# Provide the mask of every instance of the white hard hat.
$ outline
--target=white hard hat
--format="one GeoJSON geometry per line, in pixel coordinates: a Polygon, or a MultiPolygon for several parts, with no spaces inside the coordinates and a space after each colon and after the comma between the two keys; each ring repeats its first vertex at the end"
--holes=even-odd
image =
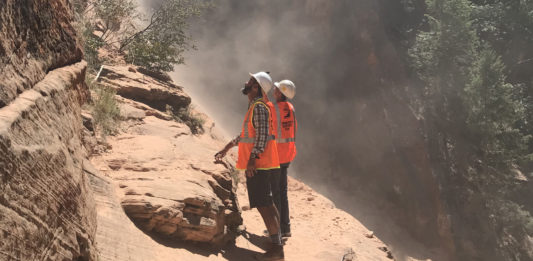
{"type": "Polygon", "coordinates": [[[254,77],[255,79],[259,84],[265,93],[268,93],[272,87],[272,79],[268,73],[264,72],[258,72],[254,74],[250,73],[250,76],[254,77]]]}
{"type": "Polygon", "coordinates": [[[287,98],[291,99],[295,96],[296,88],[293,82],[289,80],[283,80],[279,82],[275,82],[274,84],[287,98]]]}

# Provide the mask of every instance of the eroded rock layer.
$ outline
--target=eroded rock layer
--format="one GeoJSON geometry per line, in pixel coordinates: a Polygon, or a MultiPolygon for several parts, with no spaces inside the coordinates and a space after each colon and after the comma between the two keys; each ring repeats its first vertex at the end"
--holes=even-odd
{"type": "Polygon", "coordinates": [[[188,107],[191,99],[181,88],[168,81],[158,80],[148,75],[141,73],[135,68],[123,66],[106,66],[99,80],[100,84],[116,89],[122,119],[118,134],[107,138],[110,149],[106,152],[94,157],[92,161],[100,172],[112,178],[118,186],[119,201],[127,216],[142,230],[158,240],[169,240],[173,242],[193,241],[220,246],[237,236],[235,232],[242,223],[241,215],[235,192],[236,188],[233,180],[231,163],[215,164],[213,156],[224,144],[214,131],[214,126],[207,116],[192,112],[198,117],[203,118],[205,133],[194,135],[188,126],[166,112],[165,108],[169,105],[175,110],[188,107]]]}
{"type": "Polygon", "coordinates": [[[64,0],[26,0],[18,1],[9,0],[0,2],[0,260],[96,260],[93,242],[96,227],[96,212],[86,178],[81,170],[81,162],[86,155],[80,140],[81,126],[80,106],[88,97],[87,87],[84,83],[86,63],[81,61],[82,55],[72,23],[72,10],[69,2],[64,0]]]}
{"type": "Polygon", "coordinates": [[[6,107],[0,108],[0,259],[29,260],[73,260],[77,258],[84,260],[91,260],[95,257],[91,247],[96,228],[94,204],[88,186],[88,182],[81,169],[81,163],[85,156],[80,139],[81,126],[80,105],[88,95],[83,81],[85,73],[86,63],[81,62],[73,65],[54,70],[30,90],[25,91],[6,107]]]}
{"type": "Polygon", "coordinates": [[[82,57],[82,52],[76,39],[76,33],[72,24],[72,11],[68,0],[7,0],[0,3],[0,108],[12,101],[25,90],[30,89],[38,82],[43,79],[50,70],[80,61],[82,57]]]}

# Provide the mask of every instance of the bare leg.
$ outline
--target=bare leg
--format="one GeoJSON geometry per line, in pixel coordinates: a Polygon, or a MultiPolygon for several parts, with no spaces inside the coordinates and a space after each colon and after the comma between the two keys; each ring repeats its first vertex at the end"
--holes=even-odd
{"type": "Polygon", "coordinates": [[[257,208],[262,217],[266,227],[270,235],[274,235],[279,233],[280,231],[279,214],[275,206],[271,205],[272,206],[264,207],[259,207],[257,208]]]}
{"type": "Polygon", "coordinates": [[[267,250],[265,254],[260,257],[260,260],[265,261],[275,261],[284,260],[284,256],[283,245],[281,236],[280,231],[279,214],[274,204],[267,207],[259,207],[258,209],[264,221],[268,231],[270,235],[270,239],[272,240],[272,244],[271,248],[267,250]]]}

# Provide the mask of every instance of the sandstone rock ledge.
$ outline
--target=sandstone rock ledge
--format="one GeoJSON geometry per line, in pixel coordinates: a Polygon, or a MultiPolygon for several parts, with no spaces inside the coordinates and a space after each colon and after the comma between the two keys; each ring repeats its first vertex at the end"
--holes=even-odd
{"type": "Polygon", "coordinates": [[[0,109],[0,260],[96,260],[96,253],[92,247],[96,228],[96,217],[94,201],[90,192],[87,178],[82,171],[81,164],[86,155],[81,143],[80,133],[82,128],[80,112],[81,105],[89,95],[83,82],[85,74],[86,62],[80,62],[73,65],[60,68],[49,72],[44,79],[36,84],[33,88],[22,93],[8,105],[0,109]]]}
{"type": "Polygon", "coordinates": [[[107,67],[106,73],[101,75],[101,83],[117,88],[117,99],[120,103],[122,116],[125,120],[120,123],[120,132],[115,136],[108,137],[107,141],[112,149],[92,158],[92,162],[98,171],[111,178],[118,192],[120,204],[130,219],[143,231],[158,240],[203,242],[218,246],[232,240],[237,236],[235,232],[242,223],[240,210],[235,192],[236,188],[231,176],[233,169],[230,162],[224,165],[213,163],[213,155],[224,145],[223,141],[217,139],[211,126],[205,128],[209,130],[204,135],[193,135],[187,125],[175,121],[162,110],[169,101],[189,101],[184,103],[175,103],[171,106],[189,105],[190,99],[179,87],[167,82],[163,82],[124,67],[107,67]],[[122,91],[125,87],[143,91],[142,97],[122,91]]]}
{"type": "Polygon", "coordinates": [[[175,111],[188,106],[191,102],[191,98],[183,91],[182,87],[176,85],[171,82],[159,80],[145,74],[136,72],[139,70],[130,70],[130,66],[104,66],[101,75],[100,82],[117,90],[117,94],[125,98],[141,102],[154,108],[162,111],[166,111],[166,105],[170,105],[175,111]]]}

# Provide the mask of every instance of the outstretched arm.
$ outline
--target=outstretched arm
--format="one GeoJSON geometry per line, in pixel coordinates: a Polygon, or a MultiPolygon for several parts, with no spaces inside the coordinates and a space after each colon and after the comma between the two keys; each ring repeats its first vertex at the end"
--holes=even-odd
{"type": "Polygon", "coordinates": [[[230,149],[238,145],[240,139],[240,135],[239,135],[227,144],[222,150],[215,154],[215,161],[221,161],[225,156],[230,149]]]}

